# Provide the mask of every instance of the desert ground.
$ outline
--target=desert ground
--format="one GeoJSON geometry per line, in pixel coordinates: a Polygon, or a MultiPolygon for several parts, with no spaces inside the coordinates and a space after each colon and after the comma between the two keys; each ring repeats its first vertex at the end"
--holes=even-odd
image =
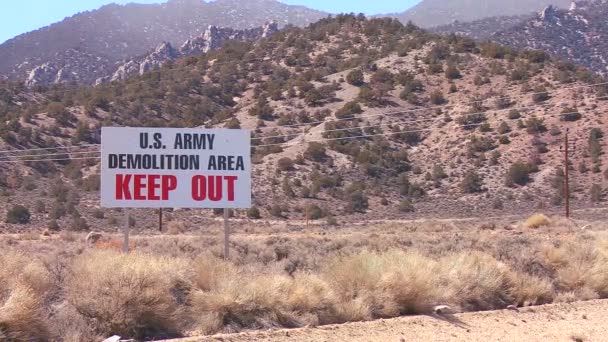
{"type": "Polygon", "coordinates": [[[35,341],[96,341],[115,335],[140,341],[185,338],[194,341],[220,340],[231,341],[268,340],[320,341],[331,340],[371,341],[390,340],[400,341],[577,340],[600,341],[603,330],[602,313],[608,310],[603,298],[608,298],[608,225],[599,210],[585,218],[578,212],[575,220],[539,214],[530,217],[462,220],[379,221],[334,227],[313,223],[309,225],[236,221],[232,224],[229,261],[223,259],[223,234],[221,222],[210,222],[202,227],[185,227],[184,222],[170,221],[164,233],[141,232],[131,236],[131,253],[121,253],[122,235],[104,232],[100,240],[87,247],[84,234],[36,232],[0,235],[1,289],[0,340],[35,341]],[[438,315],[434,310],[443,304],[450,307],[438,315]]]}
{"type": "Polygon", "coordinates": [[[558,342],[605,341],[607,325],[605,318],[608,313],[608,303],[604,299],[584,302],[553,304],[516,310],[507,310],[446,315],[431,315],[406,317],[368,322],[360,322],[311,328],[235,334],[223,334],[212,336],[174,340],[170,342],[207,342],[220,341],[231,342],[254,341],[305,341],[309,342],[338,341],[368,342],[379,341],[414,342],[435,341],[439,342],[462,341],[480,342],[495,341],[515,342],[554,341],[558,342]]]}

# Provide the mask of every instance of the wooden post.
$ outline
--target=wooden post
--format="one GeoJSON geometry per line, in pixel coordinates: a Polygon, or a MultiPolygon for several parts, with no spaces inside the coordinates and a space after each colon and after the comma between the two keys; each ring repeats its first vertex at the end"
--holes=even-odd
{"type": "Polygon", "coordinates": [[[161,232],[162,234],[163,228],[163,208],[159,208],[159,232],[161,232]]]}
{"type": "Polygon", "coordinates": [[[565,139],[565,155],[564,153],[565,161],[565,172],[564,170],[565,177],[564,184],[565,206],[565,212],[566,218],[570,218],[570,200],[569,177],[569,147],[568,130],[566,130],[565,139]]]}
{"type": "Polygon", "coordinates": [[[305,216],[306,224],[306,228],[309,228],[309,204],[308,201],[305,205],[305,216]]]}
{"type": "Polygon", "coordinates": [[[123,247],[123,252],[125,253],[129,253],[129,241],[130,219],[131,218],[129,209],[125,208],[125,220],[123,234],[124,234],[123,247]]]}
{"type": "Polygon", "coordinates": [[[224,222],[224,259],[227,260],[229,259],[229,239],[230,235],[229,226],[229,209],[224,208],[223,212],[224,222]]]}

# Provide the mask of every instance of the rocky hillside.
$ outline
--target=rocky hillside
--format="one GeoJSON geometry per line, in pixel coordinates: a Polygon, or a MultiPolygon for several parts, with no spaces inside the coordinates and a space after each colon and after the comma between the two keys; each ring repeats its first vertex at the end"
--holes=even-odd
{"type": "Polygon", "coordinates": [[[608,49],[606,45],[608,38],[608,24],[605,19],[608,14],[608,2],[601,0],[579,1],[573,2],[570,8],[566,10],[548,6],[537,14],[528,16],[502,17],[488,18],[472,22],[460,22],[433,28],[433,32],[441,34],[455,33],[479,40],[491,40],[516,48],[539,49],[577,64],[583,65],[595,72],[604,74],[608,73],[608,49]]]}
{"type": "MultiPolygon", "coordinates": [[[[229,41],[253,41],[268,37],[279,31],[277,22],[270,22],[258,28],[240,30],[229,28],[221,28],[214,26],[209,26],[201,36],[186,41],[177,49],[171,43],[163,42],[155,49],[144,55],[113,66],[105,66],[107,75],[95,80],[95,85],[118,80],[123,80],[137,74],[142,75],[147,72],[158,68],[167,63],[182,58],[208,52],[221,47],[229,41]]],[[[82,82],[82,79],[74,79],[74,68],[81,71],[75,73],[84,74],[81,70],[89,70],[92,64],[79,64],[85,61],[75,58],[66,60],[67,62],[60,68],[55,64],[47,63],[33,69],[25,80],[25,85],[29,87],[40,86],[59,83],[75,82],[82,82]]],[[[91,71],[90,76],[97,73],[91,71]]]]}
{"type": "Polygon", "coordinates": [[[585,66],[596,72],[604,74],[608,73],[608,23],[605,19],[608,15],[608,1],[580,1],[569,10],[560,10],[549,6],[535,17],[521,24],[499,32],[491,36],[491,39],[513,47],[539,49],[581,65],[585,66]]]}
{"type": "Polygon", "coordinates": [[[31,75],[32,82],[38,84],[75,81],[79,83],[92,84],[100,78],[110,77],[123,62],[145,54],[166,42],[178,47],[186,41],[203,36],[210,25],[238,29],[249,29],[262,26],[266,22],[275,21],[281,26],[288,24],[303,26],[326,16],[326,14],[299,6],[289,6],[274,0],[250,0],[246,1],[222,0],[207,2],[200,0],[171,0],[163,4],[148,4],[108,5],[94,11],[81,13],[52,25],[14,38],[0,45],[0,74],[15,79],[24,79],[31,75]]]}
{"type": "Polygon", "coordinates": [[[491,40],[493,35],[499,32],[508,30],[525,24],[526,21],[534,18],[537,14],[523,14],[525,15],[507,16],[500,16],[481,19],[469,22],[465,22],[457,21],[447,25],[438,26],[428,29],[431,31],[438,34],[455,34],[468,37],[480,41],[487,40],[491,40]]]}
{"type": "MultiPolygon", "coordinates": [[[[604,79],[574,65],[556,61],[541,51],[519,51],[490,43],[479,44],[470,39],[456,36],[437,36],[390,19],[368,20],[360,16],[340,16],[315,23],[306,29],[291,27],[259,42],[232,42],[218,50],[179,60],[152,71],[93,88],[58,86],[40,93],[16,84],[3,83],[0,99],[0,151],[30,148],[46,148],[42,151],[1,153],[0,167],[2,186],[0,205],[6,211],[18,203],[30,208],[34,224],[82,229],[87,226],[103,227],[116,224],[117,212],[98,209],[98,146],[64,148],[99,142],[99,126],[106,125],[245,128],[253,130],[254,190],[255,210],[235,213],[240,218],[323,218],[343,220],[480,215],[484,216],[528,212],[539,206],[557,208],[564,200],[561,145],[567,129],[575,146],[571,155],[572,197],[574,207],[591,207],[606,199],[607,163],[605,155],[608,100],[608,87],[604,79]]],[[[171,215],[189,221],[211,214],[207,211],[178,211],[171,215]]],[[[141,210],[136,219],[153,227],[151,211],[141,210]]]]}
{"type": "Polygon", "coordinates": [[[549,5],[553,5],[563,8],[568,8],[573,0],[512,0],[508,1],[500,0],[423,0],[418,5],[403,13],[395,16],[404,23],[411,21],[423,27],[431,27],[451,24],[455,21],[464,22],[469,22],[492,17],[525,15],[536,12],[549,5]]]}

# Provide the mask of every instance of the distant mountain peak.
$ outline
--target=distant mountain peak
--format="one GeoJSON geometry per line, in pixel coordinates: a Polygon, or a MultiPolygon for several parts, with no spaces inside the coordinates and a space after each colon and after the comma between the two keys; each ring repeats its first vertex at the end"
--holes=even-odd
{"type": "MultiPolygon", "coordinates": [[[[219,0],[206,2],[202,0],[170,0],[163,4],[147,4],[107,5],[97,10],[80,13],[55,24],[20,36],[0,45],[0,74],[13,79],[28,79],[28,83],[43,84],[67,81],[90,84],[114,74],[119,67],[123,67],[124,62],[149,53],[166,41],[172,48],[184,46],[184,42],[196,40],[211,27],[231,28],[235,30],[260,29],[259,35],[263,38],[283,25],[305,26],[327,16],[326,13],[299,6],[287,5],[275,0],[219,0]]],[[[167,53],[168,46],[164,45],[167,53]]]]}
{"type": "Polygon", "coordinates": [[[470,22],[486,18],[502,16],[515,16],[528,14],[538,12],[547,6],[552,5],[558,8],[568,9],[571,4],[572,0],[512,0],[508,1],[500,0],[480,0],[476,1],[464,0],[423,0],[417,5],[403,13],[394,15],[403,22],[412,21],[416,24],[423,27],[431,27],[451,24],[458,20],[459,23],[466,22],[470,22]]]}

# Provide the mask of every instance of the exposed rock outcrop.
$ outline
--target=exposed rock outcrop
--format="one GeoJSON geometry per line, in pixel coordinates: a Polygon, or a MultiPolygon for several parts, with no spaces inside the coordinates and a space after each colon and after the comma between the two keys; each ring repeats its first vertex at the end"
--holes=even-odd
{"type": "Polygon", "coordinates": [[[227,41],[233,40],[246,41],[252,41],[268,37],[279,31],[278,22],[267,22],[264,26],[258,28],[243,30],[238,30],[230,28],[221,28],[216,26],[210,25],[201,36],[196,38],[187,40],[179,49],[175,49],[170,43],[165,42],[159,45],[154,51],[143,57],[127,61],[120,65],[112,75],[107,78],[100,79],[95,83],[99,84],[108,80],[112,81],[123,80],[135,74],[142,74],[148,71],[156,69],[168,62],[181,58],[211,51],[219,48],[224,45],[227,41]]]}
{"type": "MultiPolygon", "coordinates": [[[[329,14],[302,6],[288,5],[276,0],[171,0],[148,4],[129,3],[125,5],[109,4],[98,9],[77,14],[62,21],[16,37],[0,44],[0,77],[18,81],[26,81],[33,85],[47,85],[59,80],[91,85],[97,82],[109,81],[120,66],[128,61],[148,54],[163,42],[170,42],[177,51],[187,39],[193,40],[202,36],[209,25],[245,30],[260,27],[266,22],[273,20],[278,22],[281,27],[287,25],[306,26],[323,18],[329,14]],[[62,75],[56,75],[63,68],[62,75]]],[[[261,36],[268,35],[262,32],[261,36]]]]}

